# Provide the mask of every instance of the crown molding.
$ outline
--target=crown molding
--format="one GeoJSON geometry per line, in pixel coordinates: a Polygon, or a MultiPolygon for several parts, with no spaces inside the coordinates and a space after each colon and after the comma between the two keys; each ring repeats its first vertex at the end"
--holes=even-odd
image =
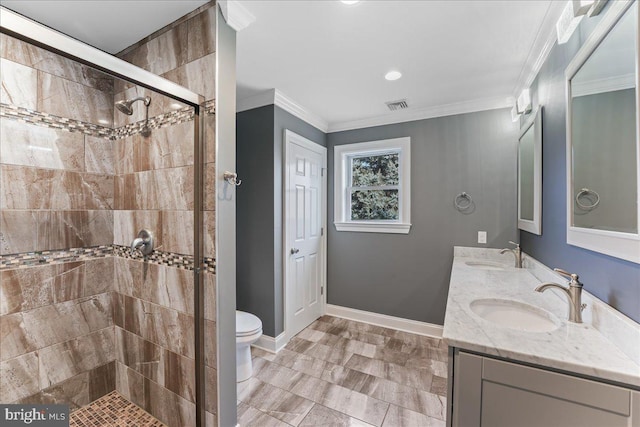
{"type": "Polygon", "coordinates": [[[275,105],[322,131],[326,133],[385,125],[467,113],[512,107],[515,101],[514,97],[502,97],[488,98],[423,108],[413,108],[409,110],[398,111],[378,116],[351,121],[329,123],[321,117],[310,111],[276,89],[271,89],[250,97],[238,100],[236,112],[241,112],[269,105],[275,105]]]}
{"type": "Polygon", "coordinates": [[[275,89],[270,89],[250,97],[237,100],[236,107],[236,112],[241,112],[265,106],[275,104],[275,89]]]}
{"type": "Polygon", "coordinates": [[[218,3],[223,16],[229,26],[233,28],[237,32],[238,32],[246,28],[256,20],[255,16],[250,13],[242,4],[235,0],[218,0],[218,3]]]}
{"type": "Polygon", "coordinates": [[[322,118],[294,101],[278,90],[274,90],[275,94],[274,104],[295,116],[308,123],[325,133],[328,133],[329,129],[329,123],[322,118]]]}
{"type": "Polygon", "coordinates": [[[272,104],[277,106],[325,133],[329,131],[329,124],[322,118],[304,107],[276,89],[271,89],[247,98],[237,100],[236,112],[240,112],[272,104]]]}
{"type": "Polygon", "coordinates": [[[327,132],[333,132],[357,129],[378,126],[419,120],[489,110],[512,107],[515,101],[514,97],[497,97],[495,98],[488,98],[430,107],[411,109],[368,118],[350,121],[331,123],[327,132]]]}
{"type": "Polygon", "coordinates": [[[522,90],[529,88],[533,83],[543,65],[555,44],[557,40],[556,24],[566,4],[564,1],[551,1],[549,7],[532,45],[513,92],[514,97],[518,96],[522,90]]]}

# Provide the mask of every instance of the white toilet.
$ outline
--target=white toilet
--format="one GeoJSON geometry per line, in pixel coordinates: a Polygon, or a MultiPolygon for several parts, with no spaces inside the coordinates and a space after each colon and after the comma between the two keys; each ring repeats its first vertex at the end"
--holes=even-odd
{"type": "Polygon", "coordinates": [[[259,339],[262,334],[262,321],[256,316],[249,313],[236,310],[236,352],[237,374],[237,382],[241,382],[249,379],[252,375],[252,361],[251,357],[250,346],[259,339]]]}

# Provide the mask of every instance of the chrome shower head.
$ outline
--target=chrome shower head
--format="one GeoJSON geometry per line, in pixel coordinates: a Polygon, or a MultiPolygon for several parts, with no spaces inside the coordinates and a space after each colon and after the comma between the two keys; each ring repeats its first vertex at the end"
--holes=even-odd
{"type": "Polygon", "coordinates": [[[123,113],[127,115],[132,115],[133,111],[131,107],[131,102],[130,102],[122,100],[115,103],[116,108],[123,113]]]}
{"type": "Polygon", "coordinates": [[[148,97],[138,97],[134,99],[130,100],[122,100],[115,103],[116,108],[121,112],[127,115],[132,115],[133,113],[132,104],[138,101],[143,101],[145,106],[149,107],[152,98],[148,97]]]}

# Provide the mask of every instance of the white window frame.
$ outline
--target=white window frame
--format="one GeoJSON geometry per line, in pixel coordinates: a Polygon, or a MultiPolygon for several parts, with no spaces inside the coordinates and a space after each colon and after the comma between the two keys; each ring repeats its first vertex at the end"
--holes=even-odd
{"type": "Polygon", "coordinates": [[[339,145],[334,147],[334,224],[337,231],[385,233],[408,234],[411,226],[410,216],[411,212],[411,200],[410,170],[411,162],[410,137],[364,142],[353,144],[339,145]],[[386,154],[391,152],[399,154],[399,220],[351,220],[350,204],[351,170],[351,159],[357,157],[386,154]]]}

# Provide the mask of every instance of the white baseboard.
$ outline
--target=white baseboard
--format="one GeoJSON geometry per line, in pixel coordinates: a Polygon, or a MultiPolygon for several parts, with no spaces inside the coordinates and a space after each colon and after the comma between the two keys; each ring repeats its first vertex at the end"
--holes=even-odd
{"type": "Polygon", "coordinates": [[[347,319],[398,330],[411,333],[438,338],[442,338],[443,326],[407,319],[381,314],[355,309],[330,304],[326,304],[326,314],[347,319]]]}
{"type": "Polygon", "coordinates": [[[268,336],[263,334],[253,345],[253,346],[269,352],[274,354],[278,353],[281,349],[285,347],[288,341],[286,338],[286,334],[283,332],[275,338],[268,336]]]}

